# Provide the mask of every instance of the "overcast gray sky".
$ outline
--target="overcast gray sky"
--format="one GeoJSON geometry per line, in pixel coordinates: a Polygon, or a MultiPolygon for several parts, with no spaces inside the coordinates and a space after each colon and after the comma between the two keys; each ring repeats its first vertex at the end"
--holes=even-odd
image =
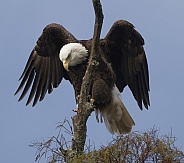
{"type": "MultiPolygon", "coordinates": [[[[64,81],[51,95],[47,95],[44,101],[40,103],[33,109],[31,106],[25,107],[25,100],[19,103],[17,101],[19,96],[13,96],[13,95],[19,84],[18,80],[27,61],[29,55],[44,27],[48,24],[53,22],[60,23],[78,39],[88,39],[92,37],[94,20],[94,14],[91,0],[82,0],[78,1],[70,0],[18,0],[14,1],[0,0],[0,54],[1,58],[0,63],[1,68],[0,75],[1,76],[0,85],[0,161],[4,163],[17,162],[25,162],[30,163],[34,162],[35,153],[35,149],[28,147],[29,144],[35,140],[40,140],[45,139],[57,133],[56,127],[58,122],[62,122],[66,117],[69,121],[73,115],[72,109],[75,109],[75,104],[73,90],[71,86],[68,82],[64,81]]],[[[160,130],[160,134],[168,134],[172,130],[173,134],[177,137],[176,145],[180,148],[184,148],[184,131],[183,127],[184,121],[184,85],[183,67],[184,59],[183,49],[184,47],[184,0],[156,0],[152,1],[144,0],[139,1],[135,0],[120,0],[112,1],[102,0],[103,11],[105,17],[101,37],[104,37],[114,22],[119,19],[125,19],[132,23],[145,39],[145,49],[149,64],[151,92],[150,91],[151,107],[147,110],[140,111],[132,95],[128,88],[122,94],[122,98],[125,104],[136,123],[132,131],[145,131],[155,126],[160,130]]],[[[93,113],[88,122],[88,138],[95,143],[97,148],[102,144],[106,144],[107,142],[112,140],[112,136],[107,131],[104,124],[97,124],[93,113]]],[[[66,139],[70,140],[69,135],[66,139]]]]}

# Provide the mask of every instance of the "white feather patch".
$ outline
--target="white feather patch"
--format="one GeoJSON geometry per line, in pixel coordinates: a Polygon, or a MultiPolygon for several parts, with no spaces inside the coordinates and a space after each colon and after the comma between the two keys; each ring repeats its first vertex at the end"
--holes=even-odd
{"type": "Polygon", "coordinates": [[[69,60],[69,66],[76,66],[77,64],[81,64],[82,62],[86,60],[86,58],[89,54],[88,55],[88,50],[80,43],[71,43],[64,45],[61,49],[59,55],[59,57],[62,62],[68,60],[69,60]]]}
{"type": "Polygon", "coordinates": [[[107,130],[112,134],[116,133],[117,134],[119,135],[130,132],[132,128],[133,124],[134,126],[135,124],[132,118],[125,107],[120,98],[120,93],[117,87],[115,85],[112,91],[112,99],[113,97],[112,103],[108,106],[107,106],[101,110],[100,109],[100,113],[104,120],[107,130]]]}

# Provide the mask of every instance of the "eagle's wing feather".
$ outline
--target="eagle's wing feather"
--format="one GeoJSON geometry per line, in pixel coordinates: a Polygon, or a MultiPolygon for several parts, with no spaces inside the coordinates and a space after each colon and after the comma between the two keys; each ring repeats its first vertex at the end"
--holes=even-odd
{"type": "Polygon", "coordinates": [[[44,99],[46,92],[51,93],[53,89],[54,88],[58,87],[63,77],[67,79],[69,79],[69,78],[63,67],[62,63],[59,58],[59,52],[63,45],[73,42],[77,42],[73,35],[68,32],[65,28],[58,24],[53,23],[55,24],[50,24],[45,27],[41,36],[39,37],[35,47],[34,48],[31,53],[24,70],[20,78],[21,82],[16,92],[14,93],[16,94],[23,88],[22,94],[21,95],[19,99],[19,101],[23,99],[27,93],[31,86],[31,90],[26,104],[27,106],[33,99],[33,106],[36,105],[37,101],[40,100],[40,101],[44,99]]]}
{"type": "Polygon", "coordinates": [[[116,74],[116,84],[121,93],[122,92],[125,86],[128,85],[133,94],[133,95],[137,102],[140,108],[142,109],[142,102],[147,109],[150,104],[149,99],[149,81],[148,66],[146,57],[145,52],[143,47],[144,43],[144,41],[141,35],[135,30],[133,25],[128,22],[123,20],[118,20],[120,21],[115,22],[106,36],[102,41],[102,44],[108,55],[108,58],[112,64],[112,66],[116,74]]]}

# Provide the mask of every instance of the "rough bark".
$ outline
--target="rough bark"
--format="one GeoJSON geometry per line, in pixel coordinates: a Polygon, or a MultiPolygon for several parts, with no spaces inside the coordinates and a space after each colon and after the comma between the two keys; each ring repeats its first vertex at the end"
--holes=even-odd
{"type": "Polygon", "coordinates": [[[90,56],[89,60],[89,64],[86,71],[81,88],[81,90],[79,100],[77,113],[72,119],[73,123],[74,133],[72,139],[72,144],[71,148],[67,152],[68,157],[67,162],[71,162],[71,158],[83,152],[86,139],[87,128],[86,123],[89,117],[93,110],[93,106],[89,103],[89,101],[88,97],[91,86],[94,67],[98,64],[96,60],[95,59],[95,55],[100,55],[100,47],[99,45],[101,30],[103,22],[103,18],[102,7],[100,1],[101,0],[92,0],[95,13],[95,18],[94,33],[92,43],[90,56]]]}

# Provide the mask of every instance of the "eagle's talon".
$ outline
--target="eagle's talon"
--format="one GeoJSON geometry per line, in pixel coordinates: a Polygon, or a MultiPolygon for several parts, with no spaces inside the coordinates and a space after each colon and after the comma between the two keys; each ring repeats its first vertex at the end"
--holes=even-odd
{"type": "Polygon", "coordinates": [[[72,111],[76,113],[78,113],[78,110],[74,109],[72,111]]]}
{"type": "Polygon", "coordinates": [[[95,101],[95,100],[91,98],[90,100],[90,104],[93,105],[95,101]]]}
{"type": "Polygon", "coordinates": [[[77,107],[78,109],[79,98],[80,100],[80,95],[78,95],[76,97],[76,101],[77,107]]]}
{"type": "Polygon", "coordinates": [[[77,102],[79,100],[80,96],[81,95],[77,95],[76,98],[77,102]]]}

